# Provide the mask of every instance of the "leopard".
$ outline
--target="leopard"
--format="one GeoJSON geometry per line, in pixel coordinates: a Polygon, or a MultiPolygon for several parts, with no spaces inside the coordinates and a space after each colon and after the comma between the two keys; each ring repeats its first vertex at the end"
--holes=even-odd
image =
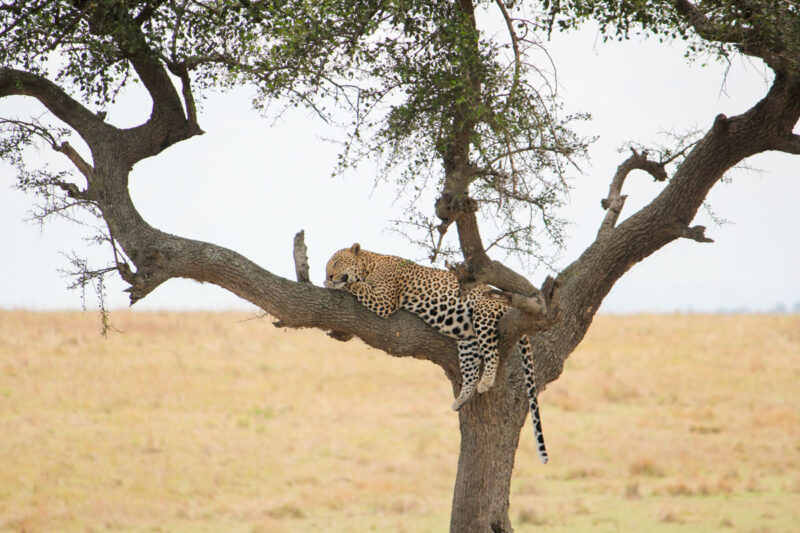
{"type": "MultiPolygon", "coordinates": [[[[400,308],[417,315],[441,333],[456,340],[462,381],[460,393],[452,405],[452,409],[458,411],[477,391],[480,395],[491,389],[495,382],[498,363],[498,322],[508,309],[507,304],[488,295],[492,288],[488,285],[476,285],[463,296],[457,278],[451,271],[420,265],[404,258],[367,251],[356,243],[333,254],[326,266],[325,287],[351,293],[364,306],[382,318],[387,318],[400,308]]],[[[546,464],[548,460],[540,419],[531,344],[528,336],[524,336],[516,344],[522,357],[524,377],[539,460],[546,464]]]]}

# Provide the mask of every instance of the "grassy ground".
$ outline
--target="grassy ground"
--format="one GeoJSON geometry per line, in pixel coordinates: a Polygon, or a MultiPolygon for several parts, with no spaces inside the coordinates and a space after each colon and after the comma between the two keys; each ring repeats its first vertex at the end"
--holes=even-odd
{"type": "MultiPolygon", "coordinates": [[[[457,416],[449,410],[453,392],[442,371],[423,361],[391,358],[356,341],[338,343],[315,331],[286,332],[243,314],[113,313],[112,320],[122,331],[102,340],[96,314],[0,312],[0,531],[175,531],[244,532],[325,531],[438,532],[447,530],[458,443],[457,416]]],[[[551,461],[544,467],[537,461],[529,426],[524,429],[512,484],[511,516],[518,533],[533,531],[799,531],[800,522],[800,316],[658,315],[598,318],[559,381],[550,386],[540,401],[551,461]]]]}

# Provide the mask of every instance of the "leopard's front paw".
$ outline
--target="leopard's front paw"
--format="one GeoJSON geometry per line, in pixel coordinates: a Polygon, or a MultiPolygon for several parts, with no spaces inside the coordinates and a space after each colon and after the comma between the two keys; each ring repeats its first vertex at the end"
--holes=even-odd
{"type": "Polygon", "coordinates": [[[470,390],[463,390],[459,396],[452,405],[452,410],[457,411],[471,398],[474,393],[475,388],[470,390]]]}

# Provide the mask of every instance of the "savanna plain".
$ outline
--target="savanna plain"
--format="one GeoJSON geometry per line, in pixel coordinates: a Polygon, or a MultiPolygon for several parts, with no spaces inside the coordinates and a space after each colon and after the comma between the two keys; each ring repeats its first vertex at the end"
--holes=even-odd
{"type": "MultiPolygon", "coordinates": [[[[357,341],[337,342],[318,331],[285,331],[252,313],[111,313],[117,331],[102,339],[96,313],[0,311],[0,532],[110,531],[219,532],[446,532],[458,451],[458,419],[449,408],[454,393],[442,370],[426,361],[392,358],[357,341]]],[[[676,314],[597,317],[584,342],[568,360],[563,375],[539,397],[551,461],[544,466],[537,461],[529,420],[523,430],[512,482],[510,516],[517,532],[693,531],[800,532],[800,315],[727,316],[676,314]]]]}

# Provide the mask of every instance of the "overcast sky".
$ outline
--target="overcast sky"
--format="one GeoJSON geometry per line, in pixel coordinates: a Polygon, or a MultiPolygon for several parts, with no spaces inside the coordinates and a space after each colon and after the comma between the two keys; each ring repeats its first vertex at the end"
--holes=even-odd
{"type": "MultiPolygon", "coordinates": [[[[134,202],[149,224],[173,234],[210,241],[238,251],[274,273],[293,278],[292,237],[300,229],[305,229],[313,281],[322,282],[325,261],[335,250],[359,241],[365,249],[418,259],[425,254],[388,230],[390,220],[403,216],[390,185],[374,187],[374,172],[366,167],[343,178],[330,178],[338,147],[321,140],[329,134],[317,119],[303,111],[292,112],[275,121],[261,117],[250,109],[251,90],[245,89],[208,96],[199,120],[206,134],[183,142],[136,166],[130,180],[134,202]]],[[[732,65],[687,63],[680,46],[659,44],[655,40],[620,43],[601,43],[592,29],[556,37],[548,49],[558,69],[559,92],[568,111],[587,111],[594,119],[579,129],[584,134],[600,137],[590,150],[591,160],[572,181],[574,189],[562,214],[573,222],[568,229],[569,239],[556,264],[563,269],[592,241],[604,214],[600,206],[617,165],[627,156],[616,151],[628,140],[649,142],[662,130],[708,129],[717,113],[737,114],[751,107],[767,91],[768,79],[761,64],[737,59],[732,65]]],[[[763,172],[735,172],[732,184],[718,184],[708,198],[715,213],[733,223],[716,227],[702,211],[694,223],[707,225],[713,245],[680,239],[630,270],[608,295],[601,312],[672,311],[708,311],[742,308],[765,312],[780,303],[790,308],[800,300],[800,247],[796,233],[800,227],[800,158],[774,153],[760,155],[747,163],[763,172]]],[[[81,307],[80,295],[66,288],[68,281],[57,271],[67,265],[60,252],[74,250],[98,266],[111,258],[107,250],[87,249],[82,240],[87,231],[68,223],[54,222],[42,229],[24,221],[33,199],[11,188],[15,177],[7,165],[0,166],[0,308],[57,309],[81,307]]],[[[183,280],[171,280],[135,306],[139,309],[249,309],[253,306],[216,287],[183,280]]],[[[621,220],[651,200],[663,186],[642,173],[631,173],[623,191],[628,197],[621,220]]],[[[133,125],[149,115],[148,102],[132,90],[110,111],[108,119],[116,125],[133,125]]],[[[37,105],[20,98],[0,98],[0,117],[38,109],[37,105]]],[[[109,284],[108,301],[111,308],[128,306],[123,283],[115,279],[109,284]]],[[[529,274],[538,286],[549,272],[543,267],[529,274]]],[[[86,305],[95,305],[91,294],[86,305]]]]}

